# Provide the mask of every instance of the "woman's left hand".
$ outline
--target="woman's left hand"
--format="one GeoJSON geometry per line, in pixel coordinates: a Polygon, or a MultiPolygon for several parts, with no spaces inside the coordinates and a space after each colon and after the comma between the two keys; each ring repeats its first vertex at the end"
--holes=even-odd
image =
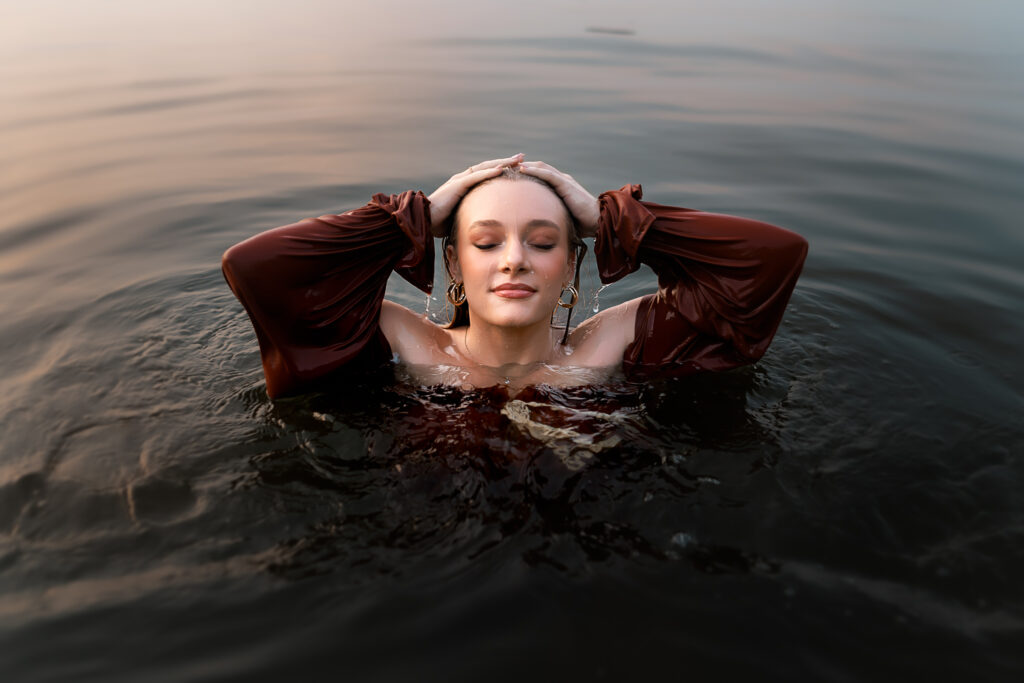
{"type": "Polygon", "coordinates": [[[519,167],[523,173],[539,178],[552,186],[572,213],[578,223],[581,237],[595,237],[600,210],[598,200],[585,189],[571,176],[542,161],[521,161],[519,167]]]}

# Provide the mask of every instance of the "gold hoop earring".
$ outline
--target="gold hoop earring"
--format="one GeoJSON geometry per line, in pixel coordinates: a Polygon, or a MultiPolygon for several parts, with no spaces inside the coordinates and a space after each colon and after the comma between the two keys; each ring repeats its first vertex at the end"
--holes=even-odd
{"type": "Polygon", "coordinates": [[[579,294],[577,289],[572,285],[567,285],[562,291],[557,302],[558,306],[571,310],[577,303],[579,294]],[[566,289],[569,291],[571,297],[569,302],[567,303],[562,300],[564,296],[566,289]]]}
{"type": "Polygon", "coordinates": [[[448,286],[446,292],[446,300],[454,306],[459,306],[466,302],[466,295],[463,283],[453,281],[448,286]]]}

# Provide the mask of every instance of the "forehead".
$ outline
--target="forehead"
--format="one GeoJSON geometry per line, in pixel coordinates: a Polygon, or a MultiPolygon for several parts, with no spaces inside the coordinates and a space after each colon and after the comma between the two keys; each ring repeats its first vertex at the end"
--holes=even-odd
{"type": "Polygon", "coordinates": [[[538,219],[550,220],[564,227],[567,217],[567,211],[561,200],[551,188],[535,182],[522,180],[517,181],[497,180],[472,190],[464,199],[460,208],[460,222],[464,225],[468,225],[477,220],[497,220],[507,225],[538,219]]]}

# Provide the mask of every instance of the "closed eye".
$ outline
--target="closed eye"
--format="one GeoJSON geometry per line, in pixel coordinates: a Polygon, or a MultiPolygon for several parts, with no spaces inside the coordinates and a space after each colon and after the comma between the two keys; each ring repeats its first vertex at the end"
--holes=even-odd
{"type": "Polygon", "coordinates": [[[473,246],[477,249],[486,251],[495,248],[497,244],[486,243],[484,244],[474,244],[473,246]]]}
{"type": "Polygon", "coordinates": [[[552,244],[535,244],[534,247],[538,249],[544,250],[546,251],[554,249],[558,245],[552,244]]]}

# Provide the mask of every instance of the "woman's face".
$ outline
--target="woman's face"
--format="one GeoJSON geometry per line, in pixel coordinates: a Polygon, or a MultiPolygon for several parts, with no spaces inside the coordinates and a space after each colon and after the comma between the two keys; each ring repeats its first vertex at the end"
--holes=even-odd
{"type": "Polygon", "coordinates": [[[465,197],[460,208],[456,245],[447,247],[453,278],[464,283],[471,321],[506,327],[524,327],[547,322],[566,283],[572,280],[573,272],[564,205],[554,191],[538,183],[527,181],[496,180],[473,190],[465,197]]]}

